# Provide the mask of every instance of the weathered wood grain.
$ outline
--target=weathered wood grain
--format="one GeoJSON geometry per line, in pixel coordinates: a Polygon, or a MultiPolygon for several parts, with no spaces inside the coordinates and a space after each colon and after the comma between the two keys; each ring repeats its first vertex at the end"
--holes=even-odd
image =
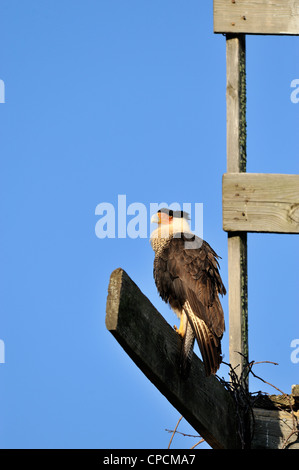
{"type": "Polygon", "coordinates": [[[246,51],[245,36],[241,35],[233,35],[227,36],[226,43],[226,107],[227,111],[226,120],[227,137],[226,142],[227,164],[227,172],[246,172],[246,51]]]}
{"type": "MultiPolygon", "coordinates": [[[[226,43],[227,84],[226,89],[227,115],[227,172],[246,172],[246,78],[245,37],[241,35],[231,36],[227,35],[226,43]]],[[[248,357],[248,331],[247,308],[247,233],[228,233],[228,283],[229,321],[229,355],[231,364],[234,368],[241,364],[236,371],[240,377],[248,357]]],[[[248,386],[248,383],[243,385],[248,386]]]]}
{"type": "MultiPolygon", "coordinates": [[[[229,349],[230,363],[234,368],[241,364],[236,370],[237,375],[240,376],[248,360],[248,336],[247,285],[247,233],[235,233],[237,234],[228,233],[228,255],[229,277],[229,349]]],[[[248,387],[248,383],[243,385],[248,387]]]]}
{"type": "Polygon", "coordinates": [[[181,340],[179,336],[154,307],[124,271],[119,268],[112,272],[109,285],[106,312],[106,327],[147,377],[194,428],[214,448],[236,448],[240,447],[237,431],[235,406],[231,396],[215,376],[206,377],[203,364],[194,353],[190,374],[187,380],[182,380],[179,371],[179,355],[181,340]]]}
{"type": "Polygon", "coordinates": [[[230,232],[238,232],[242,231],[251,232],[292,233],[299,233],[299,175],[269,174],[228,173],[223,176],[223,230],[230,232]]]}
{"type": "Polygon", "coordinates": [[[299,35],[299,0],[214,0],[214,33],[232,33],[255,34],[288,35],[299,35]]]}
{"type": "Polygon", "coordinates": [[[289,449],[299,449],[298,435],[293,432],[293,418],[290,412],[284,411],[255,408],[253,409],[254,419],[252,423],[254,431],[251,447],[254,449],[280,449],[284,448],[289,449]]]}

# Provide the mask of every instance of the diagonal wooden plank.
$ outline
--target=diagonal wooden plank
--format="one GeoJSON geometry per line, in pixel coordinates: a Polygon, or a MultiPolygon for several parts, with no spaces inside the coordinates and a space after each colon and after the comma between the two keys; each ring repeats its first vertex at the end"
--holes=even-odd
{"type": "Polygon", "coordinates": [[[194,354],[189,379],[182,380],[179,373],[179,365],[180,338],[126,273],[123,269],[119,268],[112,272],[109,285],[106,312],[106,327],[113,335],[136,364],[147,377],[194,428],[213,448],[240,448],[240,443],[237,432],[236,413],[234,402],[230,394],[214,376],[206,378],[202,361],[194,354]]]}

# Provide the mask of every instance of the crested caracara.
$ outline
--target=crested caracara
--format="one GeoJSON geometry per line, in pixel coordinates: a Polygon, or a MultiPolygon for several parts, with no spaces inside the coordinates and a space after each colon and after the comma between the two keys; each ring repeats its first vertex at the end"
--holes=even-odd
{"type": "Polygon", "coordinates": [[[204,363],[206,376],[216,373],[222,360],[221,351],[221,339],[225,328],[223,311],[218,294],[225,295],[226,291],[219,273],[218,256],[209,244],[192,233],[188,221],[188,213],[181,211],[174,211],[167,209],[161,209],[152,217],[151,222],[159,225],[151,234],[151,245],[155,252],[154,267],[154,278],[159,294],[165,302],[169,303],[172,309],[180,319],[180,327],[173,326],[182,339],[181,360],[180,368],[183,378],[188,375],[192,357],[194,342],[196,338],[204,363]]]}

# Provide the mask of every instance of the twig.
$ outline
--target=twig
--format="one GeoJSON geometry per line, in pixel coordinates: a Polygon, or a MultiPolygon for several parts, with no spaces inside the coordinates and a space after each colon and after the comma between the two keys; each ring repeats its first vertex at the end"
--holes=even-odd
{"type": "MultiPolygon", "coordinates": [[[[282,448],[285,448],[291,436],[298,433],[298,421],[293,409],[290,395],[285,393],[277,387],[255,374],[252,369],[254,365],[259,364],[267,363],[275,365],[279,364],[271,361],[261,361],[257,362],[253,361],[249,362],[247,362],[239,378],[234,370],[239,366],[239,365],[234,368],[230,364],[224,363],[230,367],[230,382],[226,382],[225,380],[218,377],[223,384],[233,396],[235,401],[239,426],[239,433],[243,448],[247,444],[246,433],[246,421],[249,419],[245,417],[250,411],[253,421],[253,426],[251,439],[252,439],[254,430],[254,418],[253,407],[256,400],[261,392],[258,392],[258,396],[253,401],[253,394],[248,392],[244,389],[243,384],[250,373],[256,378],[260,380],[264,383],[272,387],[285,397],[286,397],[289,404],[293,426],[291,431],[282,444],[282,448]]],[[[244,358],[246,359],[242,353],[238,353],[244,358]]]]}
{"type": "Polygon", "coordinates": [[[174,436],[177,431],[178,426],[183,417],[184,416],[181,416],[178,421],[176,425],[172,435],[170,441],[168,445],[168,449],[169,449],[174,436]]]}
{"type": "Polygon", "coordinates": [[[287,443],[292,435],[297,434],[298,437],[298,429],[293,429],[288,436],[287,436],[282,445],[282,449],[285,449],[287,444],[287,443]]]}
{"type": "MultiPolygon", "coordinates": [[[[244,385],[250,373],[256,378],[275,389],[281,394],[286,397],[289,403],[290,411],[292,418],[293,426],[289,434],[285,439],[282,445],[281,449],[285,449],[292,435],[299,434],[298,420],[294,412],[290,395],[285,393],[277,387],[255,374],[252,369],[254,365],[267,363],[274,365],[278,365],[278,363],[270,361],[254,361],[248,362],[243,354],[239,353],[247,362],[239,377],[235,370],[240,366],[238,365],[233,368],[230,364],[223,361],[230,369],[229,375],[231,381],[227,381],[223,378],[216,376],[224,386],[232,395],[236,405],[236,410],[238,426],[238,433],[240,437],[242,448],[250,447],[250,441],[253,439],[255,418],[253,410],[254,405],[259,396],[264,395],[262,392],[258,392],[250,393],[244,385]],[[253,424],[251,432],[250,431],[250,423],[249,416],[251,415],[253,424]],[[258,396],[254,397],[255,393],[258,396]]],[[[183,417],[181,415],[173,431],[166,429],[165,430],[172,433],[168,448],[169,449],[175,434],[177,433],[187,437],[199,437],[201,436],[188,434],[176,430],[183,417]]],[[[202,439],[190,448],[193,449],[203,442],[205,441],[202,439]]]]}
{"type": "Polygon", "coordinates": [[[254,365],[258,364],[262,364],[267,363],[274,365],[279,365],[278,363],[270,361],[261,361],[255,362],[254,360],[254,365]]]}
{"type": "Polygon", "coordinates": [[[199,441],[194,445],[189,449],[193,449],[206,440],[202,438],[200,441],[199,441]]]}
{"type": "MultiPolygon", "coordinates": [[[[181,416],[178,421],[176,425],[174,430],[165,429],[165,431],[173,433],[172,434],[168,447],[169,450],[172,441],[175,434],[180,434],[184,436],[185,437],[199,438],[201,436],[197,435],[194,435],[181,432],[177,430],[179,424],[183,417],[184,416],[181,416]]],[[[206,440],[202,438],[202,439],[195,444],[189,449],[193,449],[206,440]]]]}
{"type": "Polygon", "coordinates": [[[170,433],[174,433],[183,435],[184,437],[188,437],[197,438],[201,436],[197,435],[187,434],[176,430],[172,430],[166,429],[164,430],[170,433]]]}

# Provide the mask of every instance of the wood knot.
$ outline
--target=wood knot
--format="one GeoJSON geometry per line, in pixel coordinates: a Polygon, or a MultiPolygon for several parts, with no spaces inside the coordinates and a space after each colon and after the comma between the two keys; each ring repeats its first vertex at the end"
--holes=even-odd
{"type": "Polygon", "coordinates": [[[297,204],[293,204],[291,207],[288,215],[291,220],[297,224],[299,224],[299,203],[295,203],[297,204]]]}

